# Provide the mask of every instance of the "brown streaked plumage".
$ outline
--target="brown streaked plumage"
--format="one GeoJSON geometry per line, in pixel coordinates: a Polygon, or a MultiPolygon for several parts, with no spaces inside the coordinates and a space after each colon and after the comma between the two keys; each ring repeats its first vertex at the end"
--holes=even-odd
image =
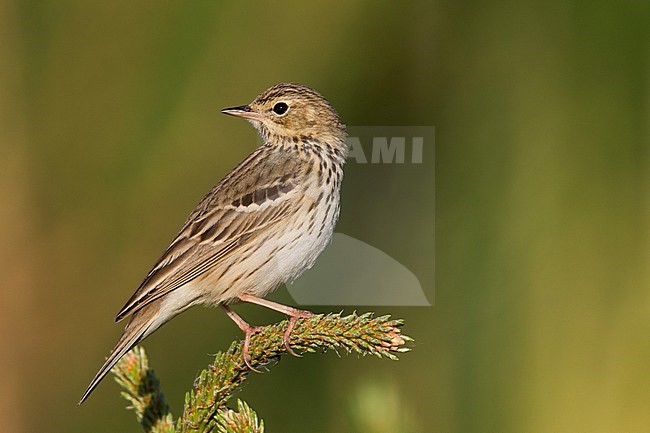
{"type": "Polygon", "coordinates": [[[189,216],[179,233],[133,295],[117,315],[116,321],[131,316],[120,339],[80,400],[80,405],[116,363],[130,349],[176,315],[197,304],[220,305],[245,333],[244,359],[252,370],[248,353],[250,338],[258,329],[249,325],[230,308],[230,304],[243,301],[259,304],[287,314],[291,318],[283,340],[289,352],[290,333],[297,318],[309,317],[311,313],[265,300],[264,296],[286,282],[290,282],[311,266],[330,239],[339,213],[339,193],[347,151],[345,127],[340,121],[337,113],[319,93],[306,86],[284,83],[269,88],[248,105],[224,109],[223,113],[244,118],[257,129],[264,143],[236,167],[205,196],[189,216]]]}

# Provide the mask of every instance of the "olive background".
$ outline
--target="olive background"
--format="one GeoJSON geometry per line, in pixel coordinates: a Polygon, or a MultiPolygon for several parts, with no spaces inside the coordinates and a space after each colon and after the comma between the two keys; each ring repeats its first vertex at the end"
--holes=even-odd
{"type": "MultiPolygon", "coordinates": [[[[325,94],[348,125],[435,125],[435,225],[433,202],[421,199],[431,192],[432,164],[412,175],[388,204],[384,193],[410,172],[385,166],[347,165],[339,231],[364,239],[382,231],[379,248],[421,270],[433,264],[424,242],[435,231],[435,304],[430,307],[345,307],[405,318],[404,332],[417,340],[413,350],[396,362],[331,354],[284,359],[267,374],[253,375],[240,394],[263,418],[269,432],[644,432],[650,423],[650,267],[650,9],[646,1],[353,1],[272,2],[178,1],[110,2],[7,0],[0,3],[0,253],[3,280],[0,295],[0,424],[5,432],[107,432],[140,430],[112,380],[106,380],[80,409],[75,404],[123,328],[112,321],[203,194],[259,143],[254,132],[245,122],[218,114],[218,108],[246,103],[269,85],[285,81],[305,83],[325,94]],[[385,224],[398,215],[402,224],[385,224]]],[[[216,351],[224,349],[241,333],[220,310],[194,307],[159,330],[144,343],[175,416],[181,412],[184,392],[216,351]]],[[[272,323],[283,317],[252,305],[236,309],[254,324],[272,323]]],[[[272,298],[291,302],[284,288],[272,298]]],[[[314,311],[341,310],[323,305],[314,311]]]]}

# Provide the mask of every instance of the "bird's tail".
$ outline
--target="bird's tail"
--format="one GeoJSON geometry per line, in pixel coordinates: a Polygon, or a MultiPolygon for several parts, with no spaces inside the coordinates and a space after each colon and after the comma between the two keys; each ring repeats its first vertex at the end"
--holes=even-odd
{"type": "Polygon", "coordinates": [[[108,358],[97,373],[82,396],[78,404],[81,405],[88,397],[105,376],[112,368],[129,350],[153,331],[152,326],[152,320],[144,317],[145,315],[136,313],[131,319],[117,343],[111,352],[108,358]]]}

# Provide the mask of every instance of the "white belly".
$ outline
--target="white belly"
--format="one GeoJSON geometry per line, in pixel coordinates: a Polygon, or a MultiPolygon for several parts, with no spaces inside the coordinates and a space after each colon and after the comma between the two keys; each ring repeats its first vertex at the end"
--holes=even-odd
{"type": "Polygon", "coordinates": [[[338,215],[338,190],[329,210],[325,206],[321,208],[314,219],[314,223],[310,225],[310,220],[308,216],[303,218],[295,218],[282,235],[264,243],[256,256],[258,261],[269,260],[260,267],[254,286],[248,288],[249,293],[261,297],[285,283],[289,283],[296,279],[306,270],[312,267],[317,258],[330,241],[338,215]]]}

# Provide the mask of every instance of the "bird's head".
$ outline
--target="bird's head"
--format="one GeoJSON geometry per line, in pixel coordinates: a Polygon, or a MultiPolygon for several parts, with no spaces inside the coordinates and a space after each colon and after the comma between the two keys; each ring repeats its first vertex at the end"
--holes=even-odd
{"type": "Polygon", "coordinates": [[[280,83],[268,89],[255,98],[250,104],[246,105],[223,109],[222,113],[246,119],[257,129],[267,144],[271,144],[275,141],[280,143],[287,140],[291,140],[295,137],[300,140],[306,137],[312,137],[331,144],[337,143],[344,146],[346,135],[345,125],[340,121],[338,114],[325,98],[312,88],[302,85],[290,83],[280,83]]]}

